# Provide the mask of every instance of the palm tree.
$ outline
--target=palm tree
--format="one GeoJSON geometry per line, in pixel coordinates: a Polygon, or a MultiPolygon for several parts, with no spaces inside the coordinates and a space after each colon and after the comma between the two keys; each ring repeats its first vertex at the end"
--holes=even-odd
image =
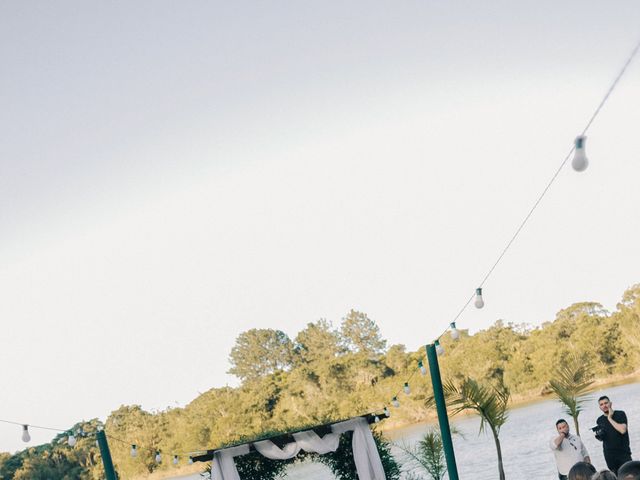
{"type": "Polygon", "coordinates": [[[590,398],[584,395],[586,391],[593,382],[593,375],[591,367],[586,358],[579,358],[575,355],[572,355],[555,369],[554,378],[548,385],[564,406],[565,412],[573,418],[576,434],[580,436],[578,417],[583,408],[584,403],[590,398]]]}
{"type": "MultiPolygon", "coordinates": [[[[418,480],[423,478],[414,471],[419,470],[426,472],[432,480],[442,480],[447,470],[446,462],[443,443],[440,431],[432,426],[427,428],[421,439],[413,446],[402,443],[395,445],[405,453],[407,463],[412,467],[412,471],[405,473],[405,480],[418,480]]],[[[450,433],[462,436],[460,432],[453,427],[450,433]]]]}
{"type": "MultiPolygon", "coordinates": [[[[406,455],[408,462],[416,469],[422,470],[428,473],[432,480],[442,480],[446,471],[446,467],[444,451],[442,440],[439,432],[434,428],[430,426],[425,433],[415,446],[401,445],[397,445],[406,455]]],[[[417,479],[422,478],[411,472],[406,475],[410,479],[414,478],[417,479]]]]}
{"type": "MultiPolygon", "coordinates": [[[[502,383],[497,386],[481,384],[471,378],[466,377],[458,384],[448,381],[443,386],[444,393],[448,405],[451,409],[451,415],[455,415],[461,412],[470,410],[475,412],[481,417],[480,433],[488,426],[493,436],[497,452],[499,475],[499,480],[505,480],[505,476],[499,435],[500,429],[506,422],[510,392],[502,383]]],[[[429,403],[434,402],[430,398],[429,403]]]]}

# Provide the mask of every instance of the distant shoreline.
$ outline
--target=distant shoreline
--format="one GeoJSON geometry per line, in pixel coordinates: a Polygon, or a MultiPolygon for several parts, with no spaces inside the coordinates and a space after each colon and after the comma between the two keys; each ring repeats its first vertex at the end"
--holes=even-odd
{"type": "MultiPolygon", "coordinates": [[[[599,378],[594,380],[594,382],[587,391],[587,395],[602,388],[619,386],[636,383],[640,383],[640,371],[634,371],[633,373],[625,375],[616,375],[605,378],[599,378]]],[[[509,405],[509,409],[517,409],[548,400],[552,400],[557,399],[551,394],[529,392],[525,394],[521,394],[513,397],[509,405]]],[[[388,423],[381,422],[379,427],[381,432],[390,432],[403,429],[411,426],[423,424],[425,425],[437,423],[437,416],[434,412],[425,421],[388,423]]],[[[473,412],[463,412],[455,416],[457,418],[475,415],[473,412]]]]}

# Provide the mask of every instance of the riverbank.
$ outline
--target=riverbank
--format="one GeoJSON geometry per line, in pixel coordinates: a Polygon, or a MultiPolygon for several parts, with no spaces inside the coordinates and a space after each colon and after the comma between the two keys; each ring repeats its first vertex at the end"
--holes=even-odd
{"type": "MultiPolygon", "coordinates": [[[[608,377],[594,379],[594,383],[587,390],[586,394],[608,387],[613,387],[636,383],[640,383],[640,369],[629,374],[621,375],[612,375],[608,377]]],[[[547,400],[555,398],[553,394],[544,392],[531,390],[533,391],[512,396],[509,406],[510,409],[514,409],[521,408],[547,400]]],[[[392,418],[380,423],[378,428],[383,432],[391,432],[409,427],[417,424],[414,422],[394,422],[392,418]]],[[[434,410],[425,420],[417,423],[426,425],[434,423],[437,423],[437,416],[434,410]]],[[[456,417],[464,417],[476,414],[472,412],[462,412],[456,417]]]]}
{"type": "MultiPolygon", "coordinates": [[[[188,478],[201,472],[206,464],[202,463],[189,466],[178,467],[174,469],[152,473],[147,475],[132,477],[132,480],[160,480],[188,478]]],[[[624,375],[615,375],[604,378],[595,379],[588,392],[592,392],[606,388],[636,383],[640,383],[640,370],[630,374],[624,375]]],[[[555,398],[550,394],[546,394],[542,393],[538,390],[514,396],[510,404],[510,409],[520,409],[555,398]]],[[[381,431],[388,433],[392,436],[394,431],[405,429],[411,426],[425,425],[437,423],[437,416],[433,413],[426,421],[418,422],[391,422],[393,417],[378,425],[381,431]]],[[[457,416],[461,418],[474,415],[473,413],[465,412],[457,416]]]]}

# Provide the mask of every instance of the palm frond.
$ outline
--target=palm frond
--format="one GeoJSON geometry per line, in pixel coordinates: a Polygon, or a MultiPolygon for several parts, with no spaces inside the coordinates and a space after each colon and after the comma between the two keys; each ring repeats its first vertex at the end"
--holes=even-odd
{"type": "Polygon", "coordinates": [[[584,358],[580,358],[575,355],[571,355],[560,365],[556,369],[554,373],[554,379],[549,381],[549,387],[558,398],[564,407],[564,411],[574,419],[577,434],[579,435],[579,427],[578,418],[583,409],[585,403],[590,400],[590,397],[584,394],[593,383],[593,373],[589,362],[584,358]]]}
{"type": "Polygon", "coordinates": [[[584,403],[588,401],[589,397],[584,394],[589,387],[593,384],[593,374],[588,362],[576,356],[571,356],[561,365],[554,371],[554,379],[549,381],[549,386],[554,393],[565,406],[566,413],[576,417],[582,410],[584,403]]]}
{"type": "Polygon", "coordinates": [[[465,378],[460,384],[456,384],[450,381],[445,382],[443,388],[447,402],[451,410],[451,414],[454,415],[466,410],[472,410],[479,414],[481,419],[480,430],[483,432],[487,424],[497,431],[506,423],[508,416],[508,402],[510,397],[510,393],[506,387],[497,387],[490,385],[480,384],[476,380],[469,378],[465,378]]]}

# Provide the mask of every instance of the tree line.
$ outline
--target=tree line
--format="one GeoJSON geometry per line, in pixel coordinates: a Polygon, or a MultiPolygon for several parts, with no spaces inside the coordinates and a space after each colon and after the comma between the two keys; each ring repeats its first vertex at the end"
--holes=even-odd
{"type": "MultiPolygon", "coordinates": [[[[381,410],[401,388],[404,381],[416,371],[425,351],[407,352],[403,345],[388,346],[375,322],[366,313],[350,310],[337,327],[323,319],[310,323],[293,338],[278,329],[253,329],[239,334],[229,356],[230,372],[242,381],[238,387],[217,387],[203,393],[183,408],[169,408],[160,412],[149,412],[136,405],[124,405],[111,413],[103,424],[108,435],[127,441],[110,443],[112,455],[121,478],[131,478],[157,470],[173,468],[169,457],[159,464],[155,461],[156,452],[185,452],[217,447],[271,432],[281,432],[381,410]],[[130,442],[139,445],[138,457],[130,457],[130,442]]],[[[558,312],[555,319],[537,327],[498,320],[488,328],[472,335],[462,329],[458,342],[446,336],[440,340],[447,353],[439,359],[443,379],[455,383],[470,378],[507,388],[513,400],[548,394],[552,373],[569,358],[580,358],[589,365],[596,380],[631,374],[640,368],[640,288],[639,284],[627,289],[613,313],[594,302],[576,303],[558,312]]],[[[14,455],[0,454],[0,478],[9,479],[89,480],[102,478],[102,469],[95,441],[81,438],[74,448],[69,447],[61,434],[49,444],[28,448],[14,455]]],[[[401,408],[391,408],[392,416],[383,423],[389,426],[427,421],[435,416],[428,403],[432,393],[429,378],[418,373],[412,376],[411,395],[400,394],[401,408]]],[[[74,430],[94,431],[100,422],[94,420],[75,424],[74,430]]]]}

